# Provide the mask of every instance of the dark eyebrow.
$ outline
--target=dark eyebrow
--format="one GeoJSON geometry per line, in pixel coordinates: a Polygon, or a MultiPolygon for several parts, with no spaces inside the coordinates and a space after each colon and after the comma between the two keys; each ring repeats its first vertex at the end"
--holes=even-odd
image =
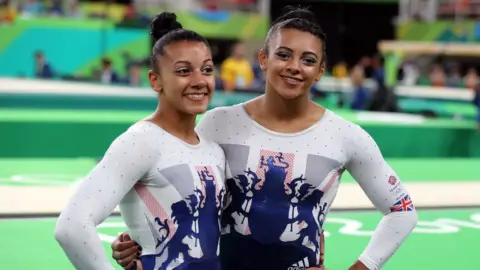
{"type": "MultiPolygon", "coordinates": [[[[180,64],[191,65],[191,62],[186,60],[178,60],[180,61],[177,61],[173,64],[180,64]]],[[[208,61],[213,62],[213,60],[209,58],[209,59],[204,60],[203,63],[210,62],[208,61]]]]}
{"type": "Polygon", "coordinates": [[[316,58],[318,58],[317,54],[314,54],[316,53],[309,51],[307,51],[302,54],[307,55],[312,55],[316,58]]]}
{"type": "Polygon", "coordinates": [[[175,65],[180,64],[191,65],[191,62],[189,61],[184,60],[180,60],[178,61],[177,61],[174,63],[175,65]]]}
{"type": "MultiPolygon", "coordinates": [[[[293,50],[290,48],[283,46],[281,46],[277,48],[278,49],[276,50],[281,49],[285,50],[291,53],[293,53],[293,50]]],[[[315,52],[310,51],[306,51],[301,54],[305,55],[309,54],[312,55],[317,58],[318,58],[317,54],[313,53],[315,52]]]]}
{"type": "Polygon", "coordinates": [[[285,50],[291,53],[293,53],[293,50],[290,48],[283,46],[281,46],[277,48],[278,49],[276,50],[281,49],[285,50]]]}

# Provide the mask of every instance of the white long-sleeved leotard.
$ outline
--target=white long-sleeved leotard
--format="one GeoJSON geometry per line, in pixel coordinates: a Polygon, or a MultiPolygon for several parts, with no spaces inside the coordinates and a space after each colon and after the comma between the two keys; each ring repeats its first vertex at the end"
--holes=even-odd
{"type": "Polygon", "coordinates": [[[417,221],[417,215],[410,197],[397,175],[385,161],[374,140],[360,127],[327,110],[319,122],[304,131],[293,134],[278,133],[266,129],[251,119],[242,104],[237,106],[217,108],[207,113],[202,119],[197,127],[197,132],[216,141],[224,150],[227,161],[226,179],[227,187],[227,205],[222,218],[223,234],[221,240],[221,250],[222,266],[228,270],[273,269],[277,270],[298,269],[319,265],[320,233],[327,214],[338,190],[342,172],[348,170],[375,206],[385,214],[366,249],[358,258],[370,269],[379,269],[392,255],[413,229],[417,221]]]}
{"type": "Polygon", "coordinates": [[[219,260],[220,214],[225,195],[224,182],[225,161],[223,152],[217,144],[200,136],[200,144],[190,145],[169,134],[153,123],[141,121],[132,126],[112,143],[101,161],[80,184],[67,206],[59,217],[55,230],[55,236],[74,266],[82,270],[94,270],[114,269],[108,260],[95,227],[106,219],[118,204],[131,236],[143,249],[141,259],[144,269],[150,270],[157,269],[163,270],[172,269],[221,269],[219,260]]]}

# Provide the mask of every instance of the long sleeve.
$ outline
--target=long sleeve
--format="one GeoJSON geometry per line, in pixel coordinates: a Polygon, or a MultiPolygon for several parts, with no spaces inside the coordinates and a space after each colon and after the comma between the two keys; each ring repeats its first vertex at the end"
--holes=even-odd
{"type": "Polygon", "coordinates": [[[80,184],[67,206],[62,212],[55,227],[55,237],[76,269],[89,270],[97,270],[113,269],[108,260],[95,227],[106,219],[134,184],[146,175],[153,164],[156,156],[154,148],[151,144],[152,140],[148,133],[127,132],[116,139],[109,148],[101,161],[80,184]]]}
{"type": "Polygon", "coordinates": [[[348,144],[350,148],[350,158],[346,168],[361,187],[376,208],[384,214],[369,243],[364,251],[358,259],[370,269],[380,269],[395,252],[412,231],[416,225],[418,220],[417,214],[412,201],[407,191],[394,171],[385,161],[377,145],[371,136],[366,131],[355,125],[354,139],[348,144]]]}

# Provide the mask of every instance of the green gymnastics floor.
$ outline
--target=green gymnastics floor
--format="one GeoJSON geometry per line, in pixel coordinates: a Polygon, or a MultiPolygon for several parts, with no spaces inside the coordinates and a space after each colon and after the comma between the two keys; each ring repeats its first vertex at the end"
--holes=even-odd
{"type": "MultiPolygon", "coordinates": [[[[408,269],[412,270],[443,269],[473,270],[478,269],[478,244],[480,237],[480,209],[472,210],[427,210],[418,212],[420,221],[415,231],[383,269],[390,270],[399,270],[408,269]]],[[[53,237],[53,231],[55,222],[55,218],[40,218],[36,219],[0,219],[0,231],[2,231],[2,244],[0,248],[0,261],[8,267],[0,269],[42,270],[53,269],[63,270],[74,269],[65,256],[53,237]]],[[[381,216],[374,212],[354,212],[336,213],[332,212],[329,217],[326,226],[326,231],[328,235],[326,239],[326,267],[331,270],[345,270],[356,258],[367,244],[370,236],[381,216]]],[[[125,226],[120,218],[109,218],[98,229],[108,256],[112,256],[109,248],[110,242],[119,233],[125,230],[125,226]]]]}
{"type": "MultiPolygon", "coordinates": [[[[383,269],[389,270],[418,269],[448,269],[469,270],[480,269],[474,259],[478,252],[478,244],[480,240],[480,208],[454,209],[419,210],[419,223],[414,232],[383,269]]],[[[6,267],[0,266],[0,269],[43,270],[51,269],[68,270],[73,268],[52,236],[56,218],[0,218],[0,229],[3,241],[0,247],[0,260],[6,267]]],[[[326,265],[329,270],[345,270],[357,257],[366,245],[381,216],[375,211],[354,211],[350,212],[331,212],[324,228],[327,232],[326,247],[326,265]]],[[[0,186],[52,186],[70,185],[84,176],[95,164],[95,160],[87,158],[69,159],[25,159],[0,159],[0,186]]],[[[480,182],[479,165],[480,159],[389,159],[389,163],[399,174],[405,183],[424,182],[432,184],[443,182],[480,182]]],[[[98,227],[98,231],[103,241],[107,256],[111,256],[109,248],[111,242],[118,234],[126,229],[120,217],[111,217],[98,227]]],[[[343,182],[354,182],[350,175],[344,175],[343,182]]]]}

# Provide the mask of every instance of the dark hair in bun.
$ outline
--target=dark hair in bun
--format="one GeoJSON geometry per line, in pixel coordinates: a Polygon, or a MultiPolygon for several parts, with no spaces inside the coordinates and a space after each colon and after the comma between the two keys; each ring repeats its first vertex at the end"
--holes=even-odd
{"type": "Polygon", "coordinates": [[[151,61],[152,69],[157,72],[160,71],[156,61],[157,57],[164,54],[164,47],[169,44],[174,42],[183,41],[191,41],[204,42],[208,47],[208,43],[204,37],[197,33],[193,31],[182,28],[184,27],[177,21],[176,13],[166,12],[162,12],[154,17],[151,24],[151,29],[150,33],[155,43],[152,50],[152,57],[151,61]]]}
{"type": "Polygon", "coordinates": [[[155,42],[156,42],[168,33],[168,32],[179,29],[183,29],[182,25],[177,21],[177,19],[176,14],[168,12],[163,12],[161,13],[156,15],[152,21],[150,34],[153,38],[155,42]]]}
{"type": "Polygon", "coordinates": [[[284,29],[295,29],[303,32],[307,32],[311,34],[321,40],[322,44],[323,53],[322,62],[326,59],[326,35],[323,31],[321,27],[318,23],[314,14],[308,8],[296,7],[292,6],[288,6],[284,8],[282,15],[277,18],[273,21],[268,33],[264,47],[264,51],[268,54],[268,46],[272,38],[279,30],[284,29]]]}
{"type": "Polygon", "coordinates": [[[302,19],[314,24],[318,24],[318,23],[315,16],[309,9],[304,7],[286,6],[283,10],[282,15],[281,15],[272,22],[272,26],[281,22],[293,19],[302,19]]]}

